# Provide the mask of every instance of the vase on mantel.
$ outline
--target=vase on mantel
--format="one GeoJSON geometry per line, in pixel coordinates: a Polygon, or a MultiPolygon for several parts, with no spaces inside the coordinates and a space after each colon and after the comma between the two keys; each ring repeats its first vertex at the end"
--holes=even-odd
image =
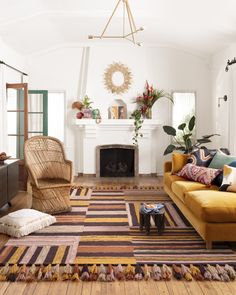
{"type": "Polygon", "coordinates": [[[146,119],[152,119],[152,108],[147,108],[144,114],[143,113],[143,118],[146,119]]]}

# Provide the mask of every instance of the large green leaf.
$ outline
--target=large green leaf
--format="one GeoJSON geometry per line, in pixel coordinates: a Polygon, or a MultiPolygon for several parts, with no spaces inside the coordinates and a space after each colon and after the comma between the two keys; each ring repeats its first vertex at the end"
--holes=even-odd
{"type": "Polygon", "coordinates": [[[192,116],[189,122],[189,126],[188,127],[189,131],[192,131],[194,129],[195,125],[195,116],[192,116]]]}
{"type": "Polygon", "coordinates": [[[185,141],[192,136],[192,133],[188,133],[188,134],[183,135],[183,140],[185,141]]]}
{"type": "Polygon", "coordinates": [[[204,138],[200,139],[197,139],[197,142],[201,144],[205,143],[209,143],[212,141],[208,138],[204,138]]]}
{"type": "Polygon", "coordinates": [[[192,142],[190,138],[187,138],[186,143],[185,141],[186,146],[186,150],[188,151],[192,149],[192,142]]]}
{"type": "Polygon", "coordinates": [[[175,148],[175,150],[186,151],[185,147],[183,146],[179,146],[175,148]]]}
{"type": "Polygon", "coordinates": [[[173,152],[176,148],[173,144],[170,144],[170,146],[169,144],[164,152],[164,155],[166,155],[173,152]]]}
{"type": "Polygon", "coordinates": [[[179,125],[178,128],[180,130],[184,130],[186,126],[186,123],[183,123],[179,125]]]}
{"type": "Polygon", "coordinates": [[[166,133],[169,135],[174,136],[176,136],[176,129],[171,126],[163,126],[163,129],[165,132],[166,133]]]}
{"type": "Polygon", "coordinates": [[[220,136],[220,134],[212,134],[208,135],[204,135],[201,137],[206,138],[210,138],[214,136],[220,136]]]}

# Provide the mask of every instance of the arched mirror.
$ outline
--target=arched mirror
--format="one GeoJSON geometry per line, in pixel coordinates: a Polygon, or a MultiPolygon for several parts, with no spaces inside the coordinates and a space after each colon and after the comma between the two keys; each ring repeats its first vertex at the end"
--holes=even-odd
{"type": "Polygon", "coordinates": [[[107,90],[113,93],[117,94],[121,94],[127,92],[132,82],[132,75],[128,67],[124,65],[121,63],[114,63],[110,65],[109,65],[104,74],[104,83],[107,90]]]}

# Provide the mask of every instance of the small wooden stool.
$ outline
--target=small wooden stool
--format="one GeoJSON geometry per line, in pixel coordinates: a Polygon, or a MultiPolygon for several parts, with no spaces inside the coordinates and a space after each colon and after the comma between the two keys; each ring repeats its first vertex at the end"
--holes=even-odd
{"type": "Polygon", "coordinates": [[[157,213],[144,213],[140,211],[139,213],[140,219],[140,231],[144,231],[143,230],[144,227],[147,235],[151,234],[150,233],[151,219],[152,218],[157,228],[157,232],[159,235],[163,233],[165,226],[165,209],[163,208],[157,213]]]}

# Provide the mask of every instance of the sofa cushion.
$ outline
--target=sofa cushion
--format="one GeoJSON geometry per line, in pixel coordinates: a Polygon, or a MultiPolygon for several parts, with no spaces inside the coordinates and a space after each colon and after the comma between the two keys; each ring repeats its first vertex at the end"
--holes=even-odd
{"type": "Polygon", "coordinates": [[[172,169],[171,173],[174,174],[178,172],[186,165],[189,155],[187,154],[173,153],[172,156],[172,169]]]}
{"type": "Polygon", "coordinates": [[[207,167],[217,169],[223,169],[223,166],[226,165],[230,164],[231,162],[236,161],[236,157],[234,156],[230,156],[225,154],[219,150],[218,150],[214,157],[213,158],[209,166],[207,167]]]}
{"type": "Polygon", "coordinates": [[[189,163],[200,166],[204,167],[208,167],[214,155],[214,154],[210,153],[212,152],[206,148],[202,148],[195,150],[190,154],[188,158],[187,163],[189,163]]]}
{"type": "Polygon", "coordinates": [[[202,190],[204,191],[199,191],[189,192],[185,194],[185,204],[194,214],[197,217],[201,220],[206,222],[221,223],[232,222],[236,222],[236,195],[235,193],[215,191],[208,190],[208,191],[202,190]]]}
{"type": "Polygon", "coordinates": [[[223,180],[222,184],[225,184],[236,185],[236,169],[235,167],[227,166],[229,165],[224,165],[223,172],[223,180]]]}
{"type": "Polygon", "coordinates": [[[181,177],[176,175],[172,175],[171,172],[167,172],[165,173],[164,174],[164,184],[168,186],[170,188],[171,188],[171,184],[176,181],[181,181],[179,180],[185,181],[189,181],[181,177]]]}
{"type": "Polygon", "coordinates": [[[172,183],[171,188],[175,195],[184,203],[185,203],[185,195],[187,192],[199,190],[207,190],[205,189],[214,190],[218,190],[218,187],[216,186],[210,186],[210,187],[198,182],[192,181],[176,181],[172,183]]]}
{"type": "MultiPolygon", "coordinates": [[[[220,174],[213,180],[212,184],[216,185],[220,187],[222,185],[223,179],[223,169],[220,174]]],[[[228,165],[228,166],[233,167],[235,167],[236,169],[236,161],[234,161],[229,164],[228,165]]]]}

